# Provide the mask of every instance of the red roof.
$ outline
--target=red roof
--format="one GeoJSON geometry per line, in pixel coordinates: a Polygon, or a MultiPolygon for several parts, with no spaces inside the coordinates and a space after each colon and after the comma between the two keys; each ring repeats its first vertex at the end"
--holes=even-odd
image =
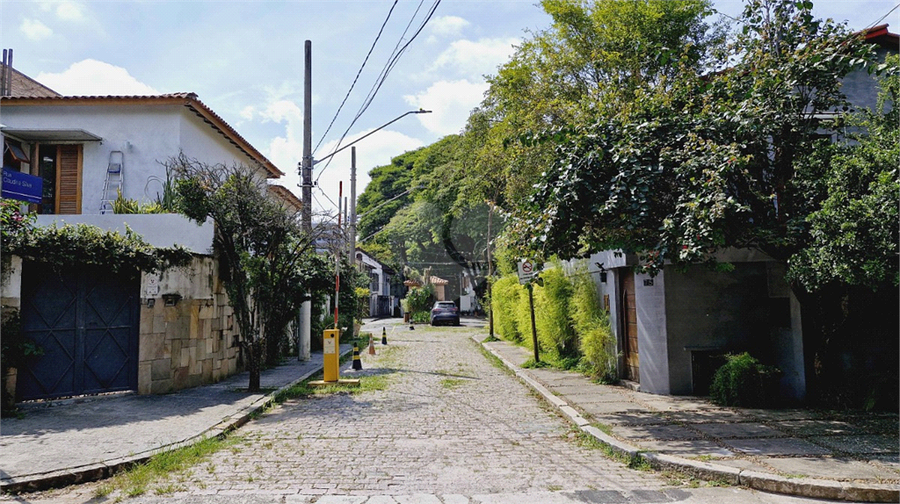
{"type": "Polygon", "coordinates": [[[876,43],[886,48],[896,50],[900,49],[900,35],[888,31],[888,24],[882,24],[860,31],[859,33],[864,34],[866,42],[876,43]]]}

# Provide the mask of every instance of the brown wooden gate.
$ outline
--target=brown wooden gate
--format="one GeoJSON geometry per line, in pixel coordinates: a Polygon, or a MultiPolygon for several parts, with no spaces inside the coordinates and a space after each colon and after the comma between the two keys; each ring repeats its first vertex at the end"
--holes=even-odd
{"type": "Polygon", "coordinates": [[[622,297],[622,315],[624,334],[624,346],[625,378],[640,383],[639,366],[638,339],[638,327],[636,314],[635,295],[635,281],[633,271],[627,270],[622,277],[621,287],[622,297]]]}

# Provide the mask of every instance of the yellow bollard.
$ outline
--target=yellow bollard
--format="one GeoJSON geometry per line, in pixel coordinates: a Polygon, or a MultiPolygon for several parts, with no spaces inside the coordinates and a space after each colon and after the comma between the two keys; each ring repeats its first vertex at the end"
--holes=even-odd
{"type": "Polygon", "coordinates": [[[339,379],[339,341],[340,329],[327,329],[323,331],[323,382],[337,382],[339,379]]]}

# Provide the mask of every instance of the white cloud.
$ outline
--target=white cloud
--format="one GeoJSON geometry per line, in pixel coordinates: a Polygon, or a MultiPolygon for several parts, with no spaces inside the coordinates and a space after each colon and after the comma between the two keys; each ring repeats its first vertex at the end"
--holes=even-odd
{"type": "Polygon", "coordinates": [[[468,21],[458,16],[441,16],[431,20],[428,26],[429,26],[432,34],[440,36],[457,36],[461,34],[462,30],[472,24],[468,21]]]}
{"type": "Polygon", "coordinates": [[[484,75],[496,73],[497,67],[509,60],[515,50],[513,46],[522,42],[517,38],[507,38],[503,39],[481,39],[477,41],[465,40],[458,40],[451,43],[449,47],[438,56],[430,69],[431,72],[452,71],[458,75],[471,80],[480,80],[484,75]]]}
{"type": "Polygon", "coordinates": [[[479,105],[488,86],[484,81],[472,82],[464,79],[456,81],[440,81],[433,84],[425,91],[415,95],[404,96],[405,101],[412,106],[431,110],[432,114],[421,114],[417,116],[424,127],[438,135],[446,135],[459,133],[465,125],[471,111],[479,105]]]}
{"type": "Polygon", "coordinates": [[[59,19],[66,21],[83,21],[85,18],[82,5],[78,3],[69,1],[65,1],[58,4],[56,8],[56,14],[59,19]]]}
{"type": "Polygon", "coordinates": [[[40,41],[46,39],[53,35],[53,30],[38,20],[24,19],[21,24],[19,29],[29,40],[40,41]]]}
{"type": "Polygon", "coordinates": [[[263,118],[275,122],[282,122],[287,121],[289,126],[295,126],[302,121],[302,110],[295,102],[288,100],[278,100],[268,104],[265,110],[259,113],[263,118]]]}
{"type": "Polygon", "coordinates": [[[252,120],[255,114],[256,110],[254,106],[248,105],[239,111],[239,116],[243,119],[248,120],[252,120]]]}
{"type": "Polygon", "coordinates": [[[39,73],[36,80],[64,95],[84,96],[97,95],[145,95],[160,94],[155,89],[131,76],[126,69],[107,63],[91,59],[87,59],[73,64],[67,69],[60,73],[39,73]]]}

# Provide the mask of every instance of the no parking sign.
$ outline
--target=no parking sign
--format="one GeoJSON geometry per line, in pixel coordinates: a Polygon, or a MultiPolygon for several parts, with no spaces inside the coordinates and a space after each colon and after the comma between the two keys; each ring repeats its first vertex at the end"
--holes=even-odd
{"type": "Polygon", "coordinates": [[[536,274],[535,270],[535,266],[534,262],[530,259],[524,259],[519,261],[518,266],[518,276],[520,284],[525,284],[529,282],[536,274]]]}

